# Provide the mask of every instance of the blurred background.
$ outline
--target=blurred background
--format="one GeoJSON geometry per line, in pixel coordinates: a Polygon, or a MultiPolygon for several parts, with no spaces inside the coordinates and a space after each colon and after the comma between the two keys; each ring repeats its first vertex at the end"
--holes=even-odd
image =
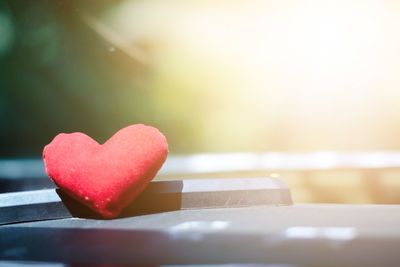
{"type": "MultiPolygon", "coordinates": [[[[158,0],[70,1],[42,0],[34,1],[2,0],[0,6],[0,157],[4,159],[1,172],[17,178],[10,159],[40,159],[43,147],[59,132],[85,132],[101,143],[119,129],[130,124],[143,123],[158,127],[168,137],[171,155],[189,155],[203,153],[247,153],[255,155],[282,155],[277,162],[268,157],[262,168],[249,166],[245,173],[234,168],[220,173],[211,170],[208,175],[280,175],[288,182],[296,202],[374,203],[400,203],[400,137],[400,2],[392,0],[380,1],[366,0],[232,1],[158,0]],[[294,157],[305,164],[291,165],[294,157]],[[321,154],[311,154],[317,151],[326,151],[321,154]]],[[[224,162],[230,159],[231,166],[243,161],[238,158],[219,158],[224,162]]],[[[202,157],[203,163],[218,162],[215,158],[202,157]]],[[[176,167],[184,163],[174,160],[176,167]]]]}

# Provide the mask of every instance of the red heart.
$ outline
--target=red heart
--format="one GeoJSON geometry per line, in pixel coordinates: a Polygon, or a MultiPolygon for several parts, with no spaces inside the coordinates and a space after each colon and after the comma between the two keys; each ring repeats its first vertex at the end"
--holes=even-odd
{"type": "Polygon", "coordinates": [[[168,152],[167,138],[155,128],[139,124],[121,129],[102,145],[83,133],[59,134],[44,148],[43,157],[47,174],[61,190],[89,207],[105,218],[113,218],[119,215],[121,211],[143,191],[159,170],[166,159],[168,152]]]}

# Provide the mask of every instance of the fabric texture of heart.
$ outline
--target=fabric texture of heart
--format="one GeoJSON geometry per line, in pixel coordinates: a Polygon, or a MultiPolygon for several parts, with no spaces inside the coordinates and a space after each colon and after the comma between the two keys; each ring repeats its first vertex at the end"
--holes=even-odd
{"type": "Polygon", "coordinates": [[[44,148],[43,157],[47,174],[61,190],[90,208],[105,218],[113,218],[118,216],[125,207],[129,204],[142,192],[157,173],[166,159],[168,152],[168,145],[165,136],[154,127],[137,124],[121,129],[102,145],[83,133],[59,134],[44,148]]]}

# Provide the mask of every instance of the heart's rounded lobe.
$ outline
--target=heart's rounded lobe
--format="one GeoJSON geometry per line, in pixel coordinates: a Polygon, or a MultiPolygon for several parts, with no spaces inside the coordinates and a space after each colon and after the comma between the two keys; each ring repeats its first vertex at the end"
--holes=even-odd
{"type": "Polygon", "coordinates": [[[143,191],[156,174],[166,160],[168,152],[168,145],[165,136],[155,128],[140,124],[135,124],[122,129],[112,136],[108,141],[101,145],[88,136],[82,133],[60,134],[55,137],[50,144],[46,145],[43,152],[43,157],[46,171],[48,175],[61,190],[90,208],[105,218],[114,218],[143,191]]]}

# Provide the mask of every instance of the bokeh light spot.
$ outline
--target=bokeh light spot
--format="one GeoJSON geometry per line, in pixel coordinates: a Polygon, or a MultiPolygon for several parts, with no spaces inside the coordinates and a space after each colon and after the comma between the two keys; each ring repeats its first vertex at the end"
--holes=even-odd
{"type": "Polygon", "coordinates": [[[12,22],[10,17],[7,13],[3,12],[0,11],[0,56],[6,54],[9,50],[11,48],[14,38],[14,31],[12,22]]]}

